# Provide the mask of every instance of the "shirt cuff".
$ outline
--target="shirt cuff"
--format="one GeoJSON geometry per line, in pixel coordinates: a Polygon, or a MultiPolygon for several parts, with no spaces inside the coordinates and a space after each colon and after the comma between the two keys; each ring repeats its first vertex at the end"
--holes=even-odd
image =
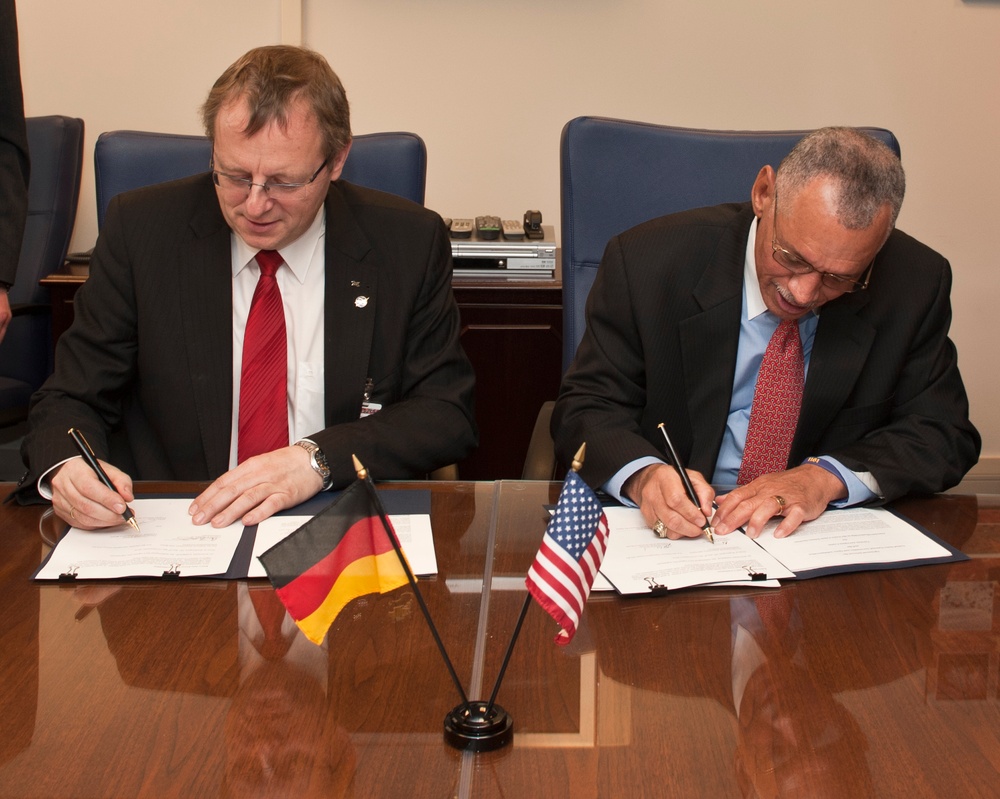
{"type": "Polygon", "coordinates": [[[809,457],[803,463],[818,466],[835,475],[844,483],[848,491],[848,496],[829,503],[831,508],[845,508],[873,500],[881,496],[880,488],[874,476],[869,472],[855,472],[849,469],[837,460],[829,456],[809,457]]]}
{"type": "Polygon", "coordinates": [[[50,476],[55,470],[65,463],[81,456],[71,456],[71,457],[59,462],[54,465],[40,476],[37,482],[36,487],[39,494],[42,498],[51,501],[53,497],[50,476]]]}
{"type": "Polygon", "coordinates": [[[605,492],[629,507],[638,507],[630,499],[622,494],[622,488],[625,482],[638,471],[650,465],[665,463],[661,460],[650,456],[646,456],[628,463],[612,476],[602,487],[605,492]]]}

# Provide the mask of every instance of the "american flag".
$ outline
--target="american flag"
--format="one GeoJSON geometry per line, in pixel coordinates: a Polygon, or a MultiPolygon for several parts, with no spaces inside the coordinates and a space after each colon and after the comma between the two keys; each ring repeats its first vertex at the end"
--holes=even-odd
{"type": "Polygon", "coordinates": [[[584,607],[606,551],[608,535],[608,523],[599,500],[575,472],[571,471],[564,482],[554,514],[546,530],[539,550],[526,578],[526,585],[531,596],[558,622],[562,629],[555,639],[556,644],[565,645],[571,641],[577,629],[584,607]]]}

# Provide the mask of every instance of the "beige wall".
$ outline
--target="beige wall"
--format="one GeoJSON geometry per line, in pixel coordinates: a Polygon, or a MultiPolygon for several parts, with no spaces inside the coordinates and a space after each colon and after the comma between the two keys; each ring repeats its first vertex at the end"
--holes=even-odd
{"type": "MultiPolygon", "coordinates": [[[[429,151],[427,204],[447,216],[490,213],[517,218],[527,207],[540,208],[548,222],[558,223],[558,141],[563,123],[580,114],[603,115],[686,126],[728,129],[809,128],[831,123],[890,127],[900,139],[910,188],[898,225],[948,255],[955,271],[953,332],[987,457],[1000,457],[1000,413],[995,412],[1000,376],[996,354],[1000,338],[1000,284],[995,266],[1000,247],[1000,2],[948,0],[757,0],[508,0],[504,4],[478,0],[105,0],[18,0],[26,106],[29,114],[63,113],[85,118],[88,154],[98,133],[115,127],[199,133],[197,109],[213,79],[239,54],[255,45],[300,39],[325,54],[345,82],[352,101],[355,132],[408,129],[423,135],[429,151]]],[[[87,249],[97,234],[89,154],[73,248],[87,249]]]]}

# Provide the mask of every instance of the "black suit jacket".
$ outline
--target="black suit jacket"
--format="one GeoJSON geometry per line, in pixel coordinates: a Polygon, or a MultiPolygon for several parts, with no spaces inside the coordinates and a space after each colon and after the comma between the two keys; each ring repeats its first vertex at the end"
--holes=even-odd
{"type": "Polygon", "coordinates": [[[27,207],[27,189],[29,174],[29,160],[20,75],[17,24],[14,0],[0,0],[0,282],[14,283],[23,238],[27,207]]]}
{"type": "MultiPolygon", "coordinates": [[[[730,204],[663,217],[634,228],[610,241],[587,304],[587,327],[574,362],[566,374],[553,415],[552,428],[560,460],[567,464],[582,441],[588,445],[582,475],[591,485],[600,485],[631,460],[645,456],[663,457],[663,441],[656,425],[664,423],[686,464],[711,479],[723,437],[733,385],[741,315],[743,262],[753,212],[749,204],[730,204]]],[[[936,492],[956,484],[979,457],[980,437],[968,419],[968,402],[949,337],[951,268],[943,257],[900,231],[893,231],[875,262],[870,289],[840,297],[822,306],[789,466],[811,455],[832,455],[854,471],[871,471],[888,500],[910,492],[936,492]]]]}
{"type": "MultiPolygon", "coordinates": [[[[120,195],[112,201],[91,262],[91,276],[75,297],[75,322],[59,341],[54,374],[34,396],[22,452],[29,467],[22,490],[30,494],[39,475],[73,453],[66,431],[72,425],[84,431],[97,453],[140,479],[209,480],[228,470],[232,405],[232,291],[230,235],[208,173],[120,195]]],[[[415,477],[464,457],[477,443],[472,403],[474,373],[459,343],[459,315],[451,290],[450,242],[439,216],[412,202],[342,182],[331,184],[325,206],[325,331],[325,384],[326,428],[310,435],[326,452],[336,486],[355,479],[350,454],[357,454],[376,479],[415,477]],[[359,420],[366,379],[374,381],[371,401],[384,405],[380,412],[359,420]]]]}

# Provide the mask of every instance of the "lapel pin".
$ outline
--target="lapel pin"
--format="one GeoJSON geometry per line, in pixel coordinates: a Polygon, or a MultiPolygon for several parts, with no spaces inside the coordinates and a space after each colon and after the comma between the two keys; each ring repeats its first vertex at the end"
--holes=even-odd
{"type": "Polygon", "coordinates": [[[354,303],[357,308],[363,308],[367,306],[369,298],[366,296],[362,295],[355,298],[354,303]]]}
{"type": "Polygon", "coordinates": [[[361,283],[358,281],[352,280],[351,283],[351,287],[356,287],[354,288],[360,287],[361,283]]]}

